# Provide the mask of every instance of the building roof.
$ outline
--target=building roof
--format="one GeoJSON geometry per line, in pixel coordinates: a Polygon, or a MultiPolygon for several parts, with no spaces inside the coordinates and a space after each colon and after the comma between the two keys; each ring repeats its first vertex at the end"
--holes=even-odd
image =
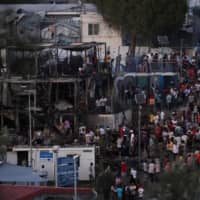
{"type": "MultiPolygon", "coordinates": [[[[74,193],[74,188],[63,188],[45,187],[39,187],[27,186],[16,186],[4,185],[0,185],[0,199],[3,200],[31,200],[35,197],[40,196],[44,194],[59,195],[65,195],[72,196],[74,193]]],[[[90,197],[90,199],[94,199],[95,195],[95,194],[91,188],[77,188],[77,193],[79,196],[86,195],[90,197]]]]}
{"type": "Polygon", "coordinates": [[[60,77],[56,78],[42,79],[36,79],[34,78],[26,80],[22,78],[22,77],[18,79],[19,78],[12,77],[7,79],[1,78],[0,77],[0,82],[6,82],[14,84],[25,84],[42,83],[70,83],[81,82],[82,79],[78,77],[78,74],[77,77],[67,76],[64,78],[60,77]]]}
{"type": "Polygon", "coordinates": [[[32,187],[18,186],[11,186],[1,185],[0,188],[0,199],[3,200],[23,200],[28,199],[26,200],[32,199],[30,198],[34,196],[34,195],[39,193],[40,189],[32,187]]]}
{"type": "MultiPolygon", "coordinates": [[[[80,5],[78,4],[71,4],[73,3],[65,4],[67,3],[63,4],[43,4],[39,3],[41,4],[1,4],[0,9],[0,11],[8,10],[9,9],[17,11],[17,10],[22,9],[31,12],[50,12],[67,11],[72,12],[70,11],[75,11],[80,10],[80,5]]],[[[84,10],[87,12],[97,12],[97,9],[95,5],[93,4],[84,4],[84,10]]]]}
{"type": "Polygon", "coordinates": [[[20,51],[40,51],[44,49],[53,48],[58,48],[73,51],[81,51],[86,50],[99,45],[106,45],[106,43],[100,42],[85,42],[83,43],[73,43],[69,45],[65,45],[59,46],[55,45],[52,43],[39,43],[23,44],[12,46],[8,46],[7,48],[11,50],[20,51]]]}
{"type": "Polygon", "coordinates": [[[84,43],[80,43],[74,44],[76,43],[66,46],[61,46],[60,48],[67,50],[74,51],[82,51],[87,50],[99,45],[106,45],[106,43],[89,42],[88,43],[86,42],[84,43]]]}

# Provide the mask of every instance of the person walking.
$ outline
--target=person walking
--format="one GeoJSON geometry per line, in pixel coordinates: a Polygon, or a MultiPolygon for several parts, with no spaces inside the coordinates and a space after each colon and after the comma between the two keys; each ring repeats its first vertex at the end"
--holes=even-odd
{"type": "Polygon", "coordinates": [[[93,167],[94,169],[93,162],[91,162],[89,168],[89,176],[90,186],[92,186],[94,181],[94,171],[93,167]]]}
{"type": "Polygon", "coordinates": [[[153,160],[151,160],[148,165],[148,171],[149,177],[151,182],[154,182],[155,168],[155,164],[153,160]]]}
{"type": "Polygon", "coordinates": [[[172,109],[171,108],[172,100],[172,96],[169,92],[166,96],[166,102],[168,110],[172,109]]]}
{"type": "Polygon", "coordinates": [[[123,196],[123,188],[121,184],[119,185],[118,185],[116,190],[117,196],[117,200],[122,200],[123,196]]]}
{"type": "Polygon", "coordinates": [[[138,192],[138,200],[143,200],[144,194],[144,187],[141,185],[139,185],[137,190],[138,192]]]}

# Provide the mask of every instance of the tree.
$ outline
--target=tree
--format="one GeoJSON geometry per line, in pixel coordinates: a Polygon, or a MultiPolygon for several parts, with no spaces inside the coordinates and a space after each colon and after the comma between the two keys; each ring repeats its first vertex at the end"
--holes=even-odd
{"type": "Polygon", "coordinates": [[[199,199],[200,189],[199,182],[200,184],[199,174],[199,170],[195,171],[195,170],[185,168],[181,169],[175,168],[175,169],[167,173],[163,174],[160,178],[160,182],[151,188],[153,192],[153,197],[155,197],[159,200],[197,200],[199,199]]]}
{"type": "Polygon", "coordinates": [[[2,161],[6,160],[6,153],[8,145],[12,144],[11,143],[11,141],[9,137],[9,131],[7,127],[3,127],[0,131],[0,161],[2,161]]]}
{"type": "Polygon", "coordinates": [[[107,167],[107,168],[98,175],[96,182],[96,189],[98,193],[102,193],[104,196],[104,200],[110,199],[109,198],[111,186],[114,184],[114,177],[110,169],[110,166],[107,167]]]}
{"type": "Polygon", "coordinates": [[[187,10],[187,0],[127,0],[88,0],[95,4],[100,12],[103,16],[106,21],[111,24],[116,28],[129,33],[132,35],[132,45],[135,45],[136,36],[140,36],[147,37],[151,38],[156,35],[167,35],[173,32],[174,33],[181,28],[184,21],[187,10]]]}

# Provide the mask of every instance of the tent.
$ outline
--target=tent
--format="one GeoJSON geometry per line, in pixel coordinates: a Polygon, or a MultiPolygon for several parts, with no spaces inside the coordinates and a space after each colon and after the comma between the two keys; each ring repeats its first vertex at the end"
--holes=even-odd
{"type": "Polygon", "coordinates": [[[26,183],[35,183],[45,182],[48,181],[44,178],[41,178],[39,173],[34,171],[32,168],[28,167],[19,166],[11,164],[5,163],[4,162],[0,164],[0,182],[9,182],[26,183]]]}

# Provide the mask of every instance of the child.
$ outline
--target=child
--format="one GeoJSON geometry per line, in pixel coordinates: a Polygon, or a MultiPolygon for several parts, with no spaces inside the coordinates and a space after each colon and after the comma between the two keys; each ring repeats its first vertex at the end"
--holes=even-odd
{"type": "Polygon", "coordinates": [[[142,200],[144,196],[144,187],[140,185],[139,185],[137,190],[138,192],[138,199],[142,200]]]}

